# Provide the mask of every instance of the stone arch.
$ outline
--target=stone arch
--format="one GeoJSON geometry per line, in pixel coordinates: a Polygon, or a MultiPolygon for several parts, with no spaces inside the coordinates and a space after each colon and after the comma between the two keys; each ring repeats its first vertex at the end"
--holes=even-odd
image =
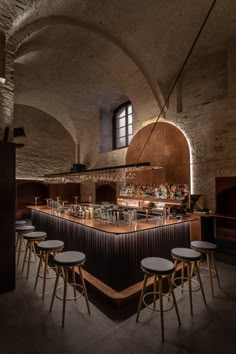
{"type": "MultiPolygon", "coordinates": [[[[92,32],[97,34],[105,38],[111,43],[119,48],[130,60],[136,68],[138,68],[140,75],[145,83],[145,89],[150,91],[150,95],[152,95],[154,100],[160,109],[164,102],[164,98],[160,86],[156,82],[155,88],[138,57],[136,57],[130,52],[129,48],[124,45],[119,39],[115,37],[111,34],[94,26],[79,20],[64,16],[50,16],[48,17],[40,18],[20,28],[15,32],[10,35],[7,44],[8,50],[12,52],[12,53],[16,53],[21,44],[35,32],[39,31],[48,27],[58,25],[67,25],[74,26],[85,29],[92,32]]],[[[67,127],[67,129],[73,137],[76,142],[76,138],[74,136],[72,128],[67,127]]],[[[73,121],[68,124],[73,126],[73,121]]],[[[71,119],[67,117],[68,121],[71,119]]],[[[138,80],[135,77],[134,80],[138,80]]]]}
{"type": "Polygon", "coordinates": [[[16,174],[17,178],[25,179],[25,177],[34,179],[39,176],[52,173],[58,173],[64,171],[69,171],[74,162],[75,148],[74,142],[71,136],[64,126],[59,123],[55,118],[42,111],[30,106],[15,104],[14,108],[15,112],[13,123],[15,127],[23,126],[27,137],[18,138],[14,139],[16,143],[24,143],[24,148],[16,150],[16,174]]]}

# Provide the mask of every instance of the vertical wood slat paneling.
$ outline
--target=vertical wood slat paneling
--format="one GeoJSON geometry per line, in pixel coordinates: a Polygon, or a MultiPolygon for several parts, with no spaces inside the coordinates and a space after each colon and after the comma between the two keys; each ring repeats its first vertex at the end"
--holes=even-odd
{"type": "Polygon", "coordinates": [[[171,259],[171,249],[175,247],[189,247],[190,241],[190,224],[187,222],[140,231],[121,234],[115,234],[103,232],[71,221],[64,220],[56,216],[48,215],[38,211],[32,210],[32,224],[39,230],[47,232],[47,239],[58,239],[64,241],[65,245],[64,250],[77,250],[86,253],[86,260],[85,269],[91,274],[115,290],[120,291],[125,289],[141,280],[143,276],[140,266],[140,262],[142,258],[156,256],[171,259]]]}

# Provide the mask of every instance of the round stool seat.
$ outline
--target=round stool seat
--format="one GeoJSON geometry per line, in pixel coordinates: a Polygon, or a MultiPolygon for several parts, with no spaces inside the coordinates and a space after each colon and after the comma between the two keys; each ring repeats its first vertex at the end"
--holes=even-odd
{"type": "Polygon", "coordinates": [[[215,251],[217,247],[214,243],[203,241],[192,241],[191,243],[191,247],[200,251],[215,251]]]}
{"type": "Polygon", "coordinates": [[[15,223],[16,226],[21,225],[27,224],[26,223],[26,221],[24,220],[16,220],[15,223]]]}
{"type": "Polygon", "coordinates": [[[31,225],[17,225],[16,227],[16,231],[19,232],[27,232],[34,231],[35,229],[35,227],[31,225]]]}
{"type": "Polygon", "coordinates": [[[186,248],[175,248],[171,250],[171,252],[172,256],[185,261],[196,261],[201,259],[201,254],[198,252],[192,249],[186,248]]]}
{"type": "Polygon", "coordinates": [[[173,272],[174,268],[174,264],[170,261],[166,259],[157,257],[150,257],[142,259],[141,264],[141,266],[142,270],[148,273],[152,274],[161,275],[165,275],[170,274],[173,272]]]}
{"type": "Polygon", "coordinates": [[[45,232],[37,231],[33,231],[35,232],[30,232],[26,234],[23,235],[24,239],[29,240],[37,240],[46,238],[47,234],[45,232]]]}
{"type": "Polygon", "coordinates": [[[49,240],[45,241],[42,241],[38,244],[38,248],[43,251],[55,251],[59,250],[64,247],[64,242],[59,240],[49,240]]]}
{"type": "Polygon", "coordinates": [[[71,251],[67,251],[59,254],[54,257],[54,260],[57,265],[64,266],[70,266],[79,265],[85,262],[86,258],[85,254],[81,252],[71,251]]]}

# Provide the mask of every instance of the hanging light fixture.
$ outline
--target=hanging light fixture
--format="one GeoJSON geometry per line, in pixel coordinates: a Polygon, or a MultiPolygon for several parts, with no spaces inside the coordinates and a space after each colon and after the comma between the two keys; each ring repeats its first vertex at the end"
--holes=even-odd
{"type": "Polygon", "coordinates": [[[148,162],[142,162],[142,163],[122,165],[109,167],[99,168],[89,170],[85,170],[80,172],[72,172],[44,175],[43,179],[45,183],[86,183],[90,182],[97,183],[102,182],[106,183],[115,182],[122,182],[127,180],[125,179],[133,179],[136,177],[136,173],[140,171],[153,170],[163,168],[160,166],[152,165],[148,162]]]}

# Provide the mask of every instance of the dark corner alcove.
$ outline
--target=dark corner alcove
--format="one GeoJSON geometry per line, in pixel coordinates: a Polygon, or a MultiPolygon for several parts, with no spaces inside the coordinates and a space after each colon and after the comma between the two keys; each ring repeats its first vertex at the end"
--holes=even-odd
{"type": "Polygon", "coordinates": [[[17,218],[18,218],[30,217],[31,212],[29,208],[28,210],[25,206],[34,204],[34,198],[35,196],[39,197],[38,204],[45,204],[45,200],[44,199],[48,197],[48,185],[44,184],[40,182],[33,181],[17,180],[16,183],[16,214],[17,218]]]}
{"type": "Polygon", "coordinates": [[[236,177],[217,177],[216,180],[216,213],[219,214],[226,216],[232,216],[236,217],[236,209],[235,205],[236,195],[236,177]]]}
{"type": "Polygon", "coordinates": [[[230,177],[216,177],[216,206],[215,229],[215,235],[217,244],[220,246],[219,249],[218,259],[224,262],[236,265],[236,210],[235,206],[236,194],[236,176],[230,177]]]}
{"type": "Polygon", "coordinates": [[[110,183],[110,184],[101,184],[96,185],[96,203],[107,202],[109,202],[115,204],[116,202],[116,188],[114,183],[110,183]]]}

